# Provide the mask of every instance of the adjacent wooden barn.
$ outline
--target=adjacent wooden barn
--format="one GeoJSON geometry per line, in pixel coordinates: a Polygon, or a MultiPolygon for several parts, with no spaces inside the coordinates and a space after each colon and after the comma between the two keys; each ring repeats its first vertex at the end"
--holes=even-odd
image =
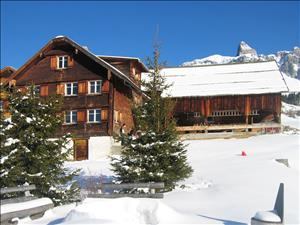
{"type": "Polygon", "coordinates": [[[289,91],[285,81],[275,61],[267,62],[242,63],[219,65],[213,65],[189,67],[164,68],[160,73],[165,77],[167,82],[172,85],[167,93],[177,102],[174,111],[174,115],[177,121],[177,129],[181,132],[201,132],[206,133],[228,131],[280,132],[281,108],[281,93],[289,91]]]}
{"type": "Polygon", "coordinates": [[[95,159],[108,153],[110,147],[111,141],[110,137],[115,133],[119,133],[119,129],[124,122],[126,124],[127,133],[134,125],[133,117],[131,109],[133,102],[140,100],[142,93],[140,87],[140,74],[148,70],[138,58],[106,56],[99,56],[94,54],[85,47],[83,47],[67,37],[63,36],[58,36],[50,41],[27,62],[14,73],[11,82],[16,84],[18,88],[22,89],[26,86],[34,83],[41,97],[46,97],[52,95],[58,94],[63,96],[64,102],[62,112],[64,115],[64,123],[61,129],[53,136],[59,136],[65,133],[71,133],[74,137],[74,158],[78,160],[85,159],[95,159]]]}

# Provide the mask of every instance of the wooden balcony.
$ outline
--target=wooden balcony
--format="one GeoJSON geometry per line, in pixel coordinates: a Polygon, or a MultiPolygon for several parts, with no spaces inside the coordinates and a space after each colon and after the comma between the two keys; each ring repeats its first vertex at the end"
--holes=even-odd
{"type": "Polygon", "coordinates": [[[176,128],[179,133],[206,133],[237,132],[245,132],[266,133],[276,133],[280,132],[281,128],[281,124],[274,122],[267,122],[269,123],[264,123],[244,124],[234,124],[214,125],[205,125],[185,126],[177,126],[176,128]]]}

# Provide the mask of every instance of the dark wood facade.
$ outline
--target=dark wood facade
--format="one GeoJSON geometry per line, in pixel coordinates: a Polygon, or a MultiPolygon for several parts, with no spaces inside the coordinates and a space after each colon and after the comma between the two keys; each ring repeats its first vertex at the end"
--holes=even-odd
{"type": "MultiPolygon", "coordinates": [[[[61,135],[68,132],[72,134],[74,138],[83,140],[92,136],[109,136],[119,132],[120,124],[126,123],[128,132],[134,125],[131,109],[131,103],[133,100],[133,96],[141,96],[140,83],[140,73],[146,70],[135,60],[125,59],[117,59],[113,61],[124,68],[129,68],[129,72],[125,70],[121,71],[106,61],[94,55],[71,40],[65,37],[60,37],[52,40],[24,65],[15,74],[12,79],[16,81],[16,86],[22,88],[33,83],[40,87],[40,96],[45,97],[52,95],[59,94],[64,96],[63,112],[72,111],[76,111],[77,115],[77,121],[73,124],[64,124],[56,135],[61,135]],[[93,109],[101,109],[101,121],[93,123],[88,122],[88,110],[93,109]],[[78,93],[74,96],[65,96],[66,87],[65,85],[71,82],[76,82],[78,86],[78,93]],[[89,81],[101,81],[101,93],[93,94],[89,94],[89,81]],[[67,56],[68,62],[66,68],[58,69],[58,56],[67,56]],[[135,73],[130,73],[133,69],[135,73]]],[[[78,143],[85,142],[79,140],[78,143]]],[[[82,145],[78,145],[80,150],[82,145]]]]}
{"type": "Polygon", "coordinates": [[[0,70],[0,110],[1,116],[5,117],[3,118],[8,118],[10,115],[8,111],[8,82],[13,73],[16,71],[13,67],[8,66],[0,70]]]}
{"type": "Polygon", "coordinates": [[[180,126],[215,125],[242,124],[250,124],[268,122],[280,123],[281,111],[281,96],[280,92],[275,94],[244,95],[228,96],[200,97],[190,97],[174,98],[175,102],[174,115],[177,120],[177,125],[180,126]]]}

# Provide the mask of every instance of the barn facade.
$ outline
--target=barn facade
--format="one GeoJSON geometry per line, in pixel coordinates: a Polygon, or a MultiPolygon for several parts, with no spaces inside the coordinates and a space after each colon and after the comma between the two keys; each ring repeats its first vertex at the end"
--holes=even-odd
{"type": "Polygon", "coordinates": [[[281,93],[289,91],[285,81],[275,61],[267,62],[243,63],[219,65],[213,65],[189,67],[165,68],[160,72],[168,83],[172,85],[166,93],[175,100],[174,116],[177,121],[177,130],[182,133],[196,132],[201,133],[240,132],[259,132],[264,133],[275,132],[279,132],[281,128],[281,93]]]}

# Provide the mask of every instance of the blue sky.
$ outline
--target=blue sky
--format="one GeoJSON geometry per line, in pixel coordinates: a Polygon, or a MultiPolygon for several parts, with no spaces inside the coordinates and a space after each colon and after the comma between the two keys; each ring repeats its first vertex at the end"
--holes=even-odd
{"type": "Polygon", "coordinates": [[[267,2],[252,1],[248,2],[237,1],[227,2],[182,2],[178,1],[172,2],[167,1],[163,2],[100,2],[95,1],[89,2],[71,1],[59,2],[49,1],[17,2],[1,1],[1,69],[8,64],[17,68],[23,64],[52,38],[58,35],[66,35],[80,44],[88,46],[90,50],[96,54],[134,56],[143,59],[151,54],[156,31],[159,25],[159,39],[161,43],[162,59],[167,61],[168,65],[175,66],[187,61],[215,54],[234,56],[240,41],[244,40],[257,50],[259,54],[269,54],[281,50],[290,50],[295,46],[299,46],[300,20],[300,3],[296,1],[292,2],[283,1],[267,2]]]}

